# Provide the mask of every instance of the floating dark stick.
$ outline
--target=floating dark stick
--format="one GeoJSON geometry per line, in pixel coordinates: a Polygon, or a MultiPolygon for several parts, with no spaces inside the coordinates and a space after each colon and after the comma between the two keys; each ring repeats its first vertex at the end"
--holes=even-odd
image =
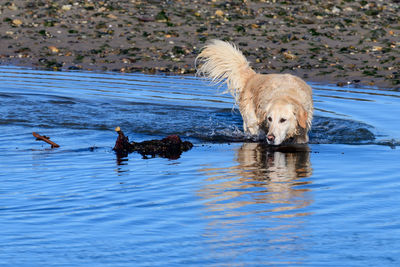
{"type": "Polygon", "coordinates": [[[32,135],[38,139],[36,140],[41,140],[51,145],[52,149],[53,148],[61,147],[59,145],[54,142],[50,140],[49,141],[50,137],[40,135],[35,132],[33,132],[32,135]]]}
{"type": "Polygon", "coordinates": [[[190,142],[186,141],[182,141],[178,135],[171,135],[164,138],[160,140],[152,140],[140,142],[129,142],[129,138],[125,136],[119,126],[114,130],[119,134],[113,149],[119,157],[126,157],[129,153],[136,152],[140,154],[144,157],[150,156],[153,157],[158,156],[171,159],[178,159],[183,152],[190,150],[194,145],[190,142]]]}

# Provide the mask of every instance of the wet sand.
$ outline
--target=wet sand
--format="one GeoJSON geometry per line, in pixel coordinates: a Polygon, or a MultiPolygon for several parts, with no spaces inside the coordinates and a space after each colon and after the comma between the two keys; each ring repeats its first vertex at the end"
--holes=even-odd
{"type": "Polygon", "coordinates": [[[254,69],[262,73],[292,73],[312,82],[334,83],[339,85],[356,84],[400,89],[400,17],[400,1],[257,1],[160,1],[12,1],[0,4],[0,63],[56,70],[83,70],[183,74],[193,75],[195,71],[194,61],[200,50],[208,41],[215,38],[234,42],[245,53],[254,69]]]}

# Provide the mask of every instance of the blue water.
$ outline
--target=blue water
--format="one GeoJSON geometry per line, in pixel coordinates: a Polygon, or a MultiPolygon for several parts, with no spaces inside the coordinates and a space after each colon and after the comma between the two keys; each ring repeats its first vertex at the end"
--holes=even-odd
{"type": "Polygon", "coordinates": [[[0,266],[7,266],[178,266],[256,266],[265,265],[400,266],[400,151],[400,120],[399,116],[400,92],[375,88],[351,88],[314,84],[315,117],[310,143],[293,151],[273,151],[264,145],[249,142],[242,131],[241,118],[230,96],[218,93],[218,88],[209,86],[206,81],[191,77],[157,76],[134,74],[75,72],[50,72],[11,67],[0,67],[0,266]],[[191,141],[196,146],[176,160],[160,158],[143,159],[141,155],[133,153],[121,161],[112,150],[117,134],[112,130],[119,125],[132,140],[138,141],[163,137],[170,134],[179,134],[182,139],[191,141]],[[62,147],[55,149],[32,137],[33,131],[46,135],[62,147]]]}

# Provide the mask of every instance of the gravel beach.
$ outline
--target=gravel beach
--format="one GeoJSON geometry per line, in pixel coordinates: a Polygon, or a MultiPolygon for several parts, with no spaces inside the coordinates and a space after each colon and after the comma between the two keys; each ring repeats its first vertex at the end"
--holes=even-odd
{"type": "Polygon", "coordinates": [[[400,89],[400,1],[357,1],[353,0],[331,1],[220,1],[216,0],[210,1],[133,1],[49,1],[0,1],[0,64],[26,66],[55,70],[81,70],[184,74],[194,75],[195,71],[194,61],[201,48],[211,39],[221,39],[235,43],[244,53],[255,70],[262,73],[292,73],[308,81],[342,85],[355,84],[375,86],[386,88],[400,89]]]}

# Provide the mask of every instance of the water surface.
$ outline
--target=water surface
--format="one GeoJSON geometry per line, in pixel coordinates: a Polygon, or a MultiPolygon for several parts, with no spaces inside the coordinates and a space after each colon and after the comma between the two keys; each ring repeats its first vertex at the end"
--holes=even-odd
{"type": "Polygon", "coordinates": [[[400,92],[373,88],[350,88],[314,84],[315,117],[309,146],[275,150],[264,145],[250,142],[243,133],[241,117],[230,96],[218,93],[218,88],[209,86],[206,81],[191,77],[159,76],[131,74],[70,72],[50,72],[10,67],[0,67],[0,179],[0,265],[5,266],[36,266],[40,264],[63,266],[94,265],[98,266],[201,265],[303,265],[398,266],[400,262],[400,211],[399,116],[400,92]],[[196,145],[177,160],[160,158],[144,159],[139,154],[132,154],[120,162],[112,150],[117,135],[112,129],[119,125],[132,140],[138,141],[176,134],[196,145]],[[62,147],[55,150],[33,138],[32,131],[49,136],[62,147]]]}

